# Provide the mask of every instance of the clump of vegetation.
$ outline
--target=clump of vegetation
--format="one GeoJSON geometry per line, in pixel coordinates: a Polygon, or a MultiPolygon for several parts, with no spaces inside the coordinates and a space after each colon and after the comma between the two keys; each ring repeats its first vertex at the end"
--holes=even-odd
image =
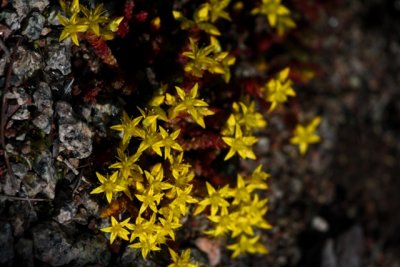
{"type": "MultiPolygon", "coordinates": [[[[200,218],[203,213],[208,220],[208,227],[201,234],[221,240],[234,258],[247,253],[267,253],[267,248],[260,238],[260,231],[272,228],[265,217],[268,211],[265,191],[268,187],[267,180],[270,176],[260,165],[250,173],[241,172],[238,162],[242,160],[258,160],[253,148],[258,141],[258,133],[267,127],[269,116],[279,114],[296,95],[290,67],[280,66],[266,70],[260,67],[264,73],[258,77],[248,78],[235,72],[237,64],[244,58],[259,57],[240,50],[239,40],[229,42],[229,31],[236,31],[237,27],[231,27],[238,19],[254,20],[254,15],[265,15],[270,27],[274,29],[279,38],[295,26],[290,10],[278,0],[263,0],[255,6],[239,2],[208,0],[197,6],[191,4],[170,10],[170,16],[178,22],[178,29],[173,29],[184,37],[182,45],[176,49],[175,59],[180,65],[173,80],[160,81],[160,86],[146,103],[128,103],[139,106],[137,115],[131,116],[124,112],[120,123],[110,128],[120,134],[121,141],[116,151],[118,160],[109,165],[110,175],[96,173],[100,185],[92,190],[91,194],[104,194],[109,205],[102,213],[102,217],[110,217],[111,225],[100,230],[110,234],[110,244],[119,239],[129,242],[129,247],[140,250],[144,259],[151,253],[168,247],[171,260],[170,266],[199,266],[191,259],[189,248],[177,253],[173,248],[180,247],[177,233],[188,221],[200,218]],[[229,166],[234,166],[235,174],[224,172],[229,166]]],[[[121,23],[122,30],[121,39],[127,35],[134,5],[132,1],[125,1],[124,16],[110,20],[101,4],[90,10],[75,0],[69,5],[62,1],[61,5],[64,15],[58,15],[63,28],[59,41],[69,38],[78,46],[80,40],[111,40],[121,23]]],[[[321,117],[316,117],[308,126],[296,126],[290,143],[299,146],[300,155],[304,155],[310,145],[321,141],[316,132],[321,117]]],[[[157,9],[140,12],[137,21],[143,22],[150,15],[149,31],[158,32],[163,26],[163,17],[158,16],[157,9]]],[[[100,54],[107,64],[119,67],[110,50],[106,59],[100,54]]],[[[162,48],[154,41],[149,44],[156,55],[162,48]]],[[[134,30],[128,33],[134,35],[134,30]]]]}
{"type": "Polygon", "coordinates": [[[119,17],[112,19],[110,19],[102,3],[98,5],[94,8],[90,9],[79,3],[79,0],[74,0],[68,5],[65,0],[59,0],[63,15],[58,13],[58,18],[62,26],[64,27],[59,38],[59,41],[63,41],[69,37],[76,46],[79,46],[79,39],[82,38],[89,42],[95,50],[96,54],[108,65],[116,65],[116,60],[105,41],[113,39],[120,23],[123,19],[123,17],[119,17]]]}

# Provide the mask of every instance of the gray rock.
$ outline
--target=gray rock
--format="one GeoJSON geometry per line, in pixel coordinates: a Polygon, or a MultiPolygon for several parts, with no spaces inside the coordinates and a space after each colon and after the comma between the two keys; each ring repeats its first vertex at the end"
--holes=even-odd
{"type": "Polygon", "coordinates": [[[56,70],[60,71],[63,75],[68,75],[71,71],[71,65],[70,58],[71,56],[70,51],[70,47],[65,45],[56,44],[48,47],[48,57],[46,61],[46,66],[45,70],[56,70]]]}
{"type": "Polygon", "coordinates": [[[53,266],[60,266],[65,265],[71,262],[74,258],[74,251],[72,244],[72,240],[67,237],[66,233],[64,233],[56,223],[49,223],[45,224],[41,224],[37,226],[32,229],[34,246],[34,257],[42,261],[53,266]]]}
{"type": "Polygon", "coordinates": [[[21,76],[23,80],[32,76],[33,73],[41,68],[41,57],[39,53],[27,50],[24,47],[20,46],[17,49],[17,58],[14,62],[13,65],[13,71],[15,75],[20,76],[21,76]]]}
{"type": "Polygon", "coordinates": [[[86,158],[91,154],[92,150],[92,132],[86,123],[79,121],[73,117],[72,107],[68,103],[64,102],[58,102],[56,105],[56,112],[59,118],[59,138],[61,143],[60,147],[60,151],[66,150],[72,153],[73,157],[80,159],[86,158]]]}
{"type": "Polygon", "coordinates": [[[47,18],[48,24],[53,26],[57,26],[61,25],[57,15],[58,15],[59,11],[60,10],[55,8],[51,8],[50,7],[48,16],[47,18]]]}
{"type": "Polygon", "coordinates": [[[334,242],[332,239],[328,239],[324,246],[322,253],[322,259],[321,266],[324,267],[337,267],[337,259],[334,247],[334,242]]]}
{"type": "Polygon", "coordinates": [[[30,95],[26,93],[25,89],[21,87],[18,87],[7,93],[6,96],[7,99],[11,99],[16,100],[17,104],[15,107],[16,110],[12,117],[11,116],[12,120],[20,120],[18,121],[26,120],[30,118],[30,113],[28,109],[28,106],[31,101],[31,99],[30,95]]]}
{"type": "Polygon", "coordinates": [[[32,121],[32,122],[35,126],[43,131],[47,134],[49,134],[51,130],[51,119],[50,117],[45,115],[46,114],[39,114],[39,115],[35,117],[32,121]]]}
{"type": "Polygon", "coordinates": [[[7,10],[0,12],[0,21],[4,21],[5,25],[6,25],[11,29],[9,30],[15,31],[19,30],[21,26],[19,17],[17,13],[7,10]]]}
{"type": "Polygon", "coordinates": [[[27,173],[28,172],[28,168],[25,164],[19,163],[15,163],[17,164],[11,164],[12,170],[13,168],[14,175],[18,177],[19,178],[23,179],[27,173]]]}
{"type": "Polygon", "coordinates": [[[66,102],[61,101],[56,103],[56,113],[58,117],[60,125],[61,124],[69,124],[77,122],[73,115],[73,110],[70,104],[66,102]]]}
{"type": "Polygon", "coordinates": [[[364,247],[363,248],[364,241],[363,232],[361,226],[356,225],[346,232],[339,237],[337,241],[338,266],[343,267],[361,267],[361,259],[364,247]]]}
{"type": "Polygon", "coordinates": [[[91,264],[99,264],[103,266],[108,266],[111,256],[110,252],[107,245],[108,241],[102,234],[95,236],[83,235],[74,247],[77,255],[72,266],[80,267],[90,263],[91,264]]]}
{"type": "Polygon", "coordinates": [[[21,20],[22,19],[26,17],[26,16],[30,11],[30,9],[29,4],[27,0],[16,0],[12,1],[12,4],[17,13],[21,20]]]}
{"type": "Polygon", "coordinates": [[[55,194],[55,189],[58,178],[57,176],[53,158],[49,150],[45,150],[37,157],[33,165],[33,169],[41,180],[42,186],[41,192],[45,194],[48,198],[53,199],[55,194]]]}
{"type": "Polygon", "coordinates": [[[314,229],[320,232],[327,232],[329,229],[329,223],[323,218],[319,216],[315,216],[312,220],[311,224],[314,229]]]}
{"type": "Polygon", "coordinates": [[[14,202],[9,206],[8,215],[9,220],[12,226],[13,232],[14,237],[21,237],[30,226],[31,223],[37,220],[37,216],[36,212],[32,209],[28,201],[17,201],[19,202],[14,202]]]}
{"type": "Polygon", "coordinates": [[[5,176],[5,178],[0,185],[0,191],[2,191],[5,193],[3,194],[14,196],[20,190],[21,180],[16,177],[16,176],[12,178],[9,174],[8,171],[5,176]]]}
{"type": "Polygon", "coordinates": [[[14,244],[13,246],[14,240],[12,234],[12,229],[10,224],[9,223],[0,221],[0,264],[4,264],[5,265],[10,262],[14,257],[14,244]]]}
{"type": "Polygon", "coordinates": [[[362,258],[364,240],[361,226],[356,225],[346,232],[341,235],[334,241],[330,239],[326,242],[322,254],[322,260],[321,267],[361,267],[361,256],[362,258]]]}
{"type": "Polygon", "coordinates": [[[98,135],[103,137],[107,135],[107,133],[109,130],[108,123],[110,119],[118,115],[120,111],[119,107],[109,104],[98,104],[98,103],[93,106],[92,107],[92,111],[90,115],[87,111],[85,115],[82,111],[83,116],[90,122],[96,130],[98,135]]]}
{"type": "Polygon", "coordinates": [[[49,5],[49,0],[28,0],[29,7],[33,10],[33,9],[37,9],[41,12],[43,12],[45,8],[49,5]]]}
{"type": "Polygon", "coordinates": [[[53,106],[52,95],[51,90],[48,84],[44,82],[41,82],[38,86],[37,90],[34,92],[33,97],[36,106],[41,113],[45,113],[49,115],[53,115],[53,111],[52,106],[53,106]]]}
{"type": "Polygon", "coordinates": [[[6,57],[7,57],[5,53],[4,53],[2,57],[0,59],[0,76],[4,76],[5,74],[5,69],[7,61],[6,57]]]}
{"type": "Polygon", "coordinates": [[[21,33],[28,37],[31,40],[35,40],[39,38],[43,28],[45,21],[45,17],[43,16],[38,12],[32,12],[29,16],[25,22],[25,24],[22,29],[21,33]]]}
{"type": "Polygon", "coordinates": [[[30,117],[30,113],[27,107],[28,106],[21,106],[13,115],[11,118],[13,120],[19,120],[17,121],[28,120],[30,117]]]}
{"type": "Polygon", "coordinates": [[[15,247],[15,252],[16,258],[15,256],[14,264],[15,266],[34,267],[33,247],[33,243],[31,239],[20,238],[15,247]]]}
{"type": "Polygon", "coordinates": [[[86,158],[91,155],[92,149],[92,133],[89,127],[85,123],[81,122],[78,122],[74,124],[65,124],[59,125],[59,136],[61,143],[60,151],[63,148],[71,152],[73,157],[80,159],[86,158]]]}
{"type": "Polygon", "coordinates": [[[35,173],[29,172],[28,173],[24,178],[23,182],[25,190],[25,194],[26,193],[28,197],[33,198],[39,193],[43,190],[41,189],[46,186],[46,183],[39,178],[35,173]]]}
{"type": "Polygon", "coordinates": [[[139,255],[140,250],[138,249],[136,249],[126,248],[121,257],[119,260],[118,265],[122,267],[127,267],[132,266],[132,263],[137,263],[139,257],[140,259],[141,255],[139,255]]]}
{"type": "Polygon", "coordinates": [[[33,121],[34,125],[48,134],[50,133],[52,121],[52,117],[54,112],[53,107],[53,103],[51,90],[47,83],[41,82],[38,87],[38,89],[34,92],[33,96],[36,107],[37,106],[39,114],[33,121]]]}
{"type": "Polygon", "coordinates": [[[14,99],[16,100],[18,105],[20,106],[27,105],[31,100],[31,99],[30,95],[26,93],[25,89],[21,87],[18,87],[12,91],[7,93],[6,96],[7,99],[14,99]]]}
{"type": "Polygon", "coordinates": [[[71,221],[74,216],[75,216],[77,207],[73,205],[67,203],[61,207],[58,213],[55,218],[59,223],[64,224],[71,221]]]}
{"type": "Polygon", "coordinates": [[[110,259],[110,253],[106,244],[106,239],[100,235],[98,237],[85,234],[78,235],[78,240],[76,241],[59,227],[61,226],[57,224],[53,222],[51,223],[41,224],[37,226],[32,230],[33,234],[34,248],[34,254],[37,259],[53,266],[60,266],[64,265],[73,266],[83,266],[89,263],[107,265],[110,259]]]}
{"type": "Polygon", "coordinates": [[[83,196],[82,194],[82,199],[85,201],[83,202],[86,210],[89,216],[94,216],[98,214],[99,212],[99,206],[98,202],[93,200],[90,194],[86,193],[83,196]]]}

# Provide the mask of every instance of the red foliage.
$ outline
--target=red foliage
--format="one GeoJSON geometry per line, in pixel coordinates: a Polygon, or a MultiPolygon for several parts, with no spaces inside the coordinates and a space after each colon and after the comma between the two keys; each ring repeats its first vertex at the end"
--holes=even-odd
{"type": "Polygon", "coordinates": [[[105,64],[112,66],[116,66],[118,65],[116,60],[105,40],[100,37],[95,35],[91,33],[85,33],[85,38],[90,44],[93,48],[98,57],[100,57],[105,64]]]}
{"type": "Polygon", "coordinates": [[[146,21],[148,17],[148,12],[144,11],[140,11],[139,13],[135,14],[135,18],[137,21],[142,23],[146,21]]]}
{"type": "Polygon", "coordinates": [[[226,146],[222,139],[220,135],[210,131],[202,129],[191,129],[184,133],[184,129],[182,127],[182,134],[185,136],[185,140],[182,140],[181,144],[182,148],[186,151],[193,150],[216,149],[220,149],[226,146]]]}
{"type": "Polygon", "coordinates": [[[132,0],[128,0],[125,2],[124,9],[124,17],[118,28],[117,34],[122,37],[125,37],[129,32],[129,22],[132,20],[133,16],[133,10],[135,5],[133,1],[132,0]]]}

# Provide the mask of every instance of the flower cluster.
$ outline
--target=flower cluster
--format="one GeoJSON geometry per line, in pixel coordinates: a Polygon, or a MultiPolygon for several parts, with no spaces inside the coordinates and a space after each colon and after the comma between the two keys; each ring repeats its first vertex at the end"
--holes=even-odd
{"type": "Polygon", "coordinates": [[[210,206],[210,212],[207,218],[213,223],[213,228],[204,232],[212,237],[230,237],[234,242],[226,247],[233,252],[232,257],[234,258],[243,253],[266,253],[267,250],[263,244],[259,242],[259,236],[256,236],[255,228],[266,229],[270,229],[271,225],[263,218],[267,211],[266,205],[267,199],[261,200],[256,192],[260,190],[264,190],[268,188],[266,182],[269,175],[261,170],[260,164],[249,178],[244,178],[238,174],[236,187],[232,188],[227,185],[217,190],[209,183],[206,184],[208,195],[204,199],[199,202],[194,214],[198,214],[210,206]]]}
{"type": "Polygon", "coordinates": [[[61,41],[69,37],[70,37],[75,45],[79,46],[78,34],[86,32],[101,37],[105,40],[110,40],[114,38],[114,34],[117,30],[119,25],[123,18],[122,16],[111,20],[107,15],[103,5],[101,4],[97,5],[94,9],[89,9],[79,3],[79,0],[72,0],[71,4],[68,6],[66,0],[60,0],[61,9],[66,16],[59,14],[58,15],[60,22],[64,27],[59,39],[61,41]]]}
{"type": "Polygon", "coordinates": [[[97,173],[101,185],[93,190],[92,194],[104,193],[108,202],[111,203],[113,199],[118,199],[123,194],[133,202],[138,203],[140,207],[135,218],[131,224],[128,219],[120,222],[111,216],[111,226],[101,230],[112,234],[110,238],[111,243],[118,237],[131,242],[130,247],[140,249],[144,258],[148,256],[149,252],[160,250],[160,245],[164,244],[169,240],[175,240],[175,230],[182,226],[180,222],[182,217],[186,216],[189,210],[189,205],[199,201],[191,195],[193,187],[190,183],[195,176],[189,163],[184,162],[183,150],[178,141],[180,129],[174,129],[174,123],[178,120],[187,120],[192,121],[205,128],[204,116],[213,115],[212,111],[208,109],[208,104],[202,100],[198,98],[198,84],[196,84],[187,93],[179,87],[175,87],[177,95],[165,94],[156,96],[151,100],[150,108],[146,111],[139,109],[141,115],[132,119],[124,112],[120,124],[110,127],[115,130],[121,132],[122,138],[121,144],[118,150],[118,162],[112,164],[108,168],[115,170],[109,178],[97,173]],[[159,158],[159,162],[153,165],[147,170],[142,168],[140,164],[141,159],[149,157],[159,158]],[[129,156],[131,140],[138,140],[135,152],[129,156]]]}
{"type": "Polygon", "coordinates": [[[174,10],[173,13],[174,18],[180,22],[182,30],[186,30],[190,29],[197,28],[212,36],[218,36],[222,34],[218,29],[215,24],[220,18],[230,21],[231,19],[228,12],[224,9],[230,4],[230,0],[210,0],[205,3],[201,4],[195,11],[193,15],[193,20],[191,20],[182,15],[181,11],[174,10]]]}
{"type": "Polygon", "coordinates": [[[221,35],[221,33],[216,26],[216,22],[220,19],[231,21],[229,13],[225,10],[229,4],[231,0],[209,0],[209,1],[200,5],[195,11],[193,15],[193,20],[188,19],[182,15],[182,13],[176,10],[173,11],[173,15],[181,24],[181,29],[188,30],[198,29],[205,32],[208,36],[209,40],[208,39],[209,44],[204,47],[199,47],[199,39],[194,35],[189,38],[189,47],[182,54],[187,60],[184,66],[185,72],[193,76],[193,77],[202,78],[205,71],[214,74],[222,75],[225,82],[228,83],[231,77],[230,66],[235,64],[236,59],[232,54],[227,51],[223,51],[217,37],[221,35]]]}
{"type": "Polygon", "coordinates": [[[58,18],[62,26],[64,27],[60,35],[59,40],[60,42],[69,37],[76,46],[79,46],[79,39],[82,38],[86,40],[92,47],[97,55],[103,60],[103,62],[111,66],[116,66],[117,64],[115,57],[106,43],[107,40],[112,40],[119,25],[123,19],[123,17],[119,17],[112,19],[109,18],[105,9],[102,4],[97,5],[94,9],[90,9],[79,3],[79,0],[72,0],[69,6],[65,0],[60,0],[60,3],[63,15],[59,12],[58,18]]]}
{"type": "Polygon", "coordinates": [[[216,38],[213,38],[213,43],[203,48],[199,48],[197,42],[191,38],[189,38],[190,45],[189,49],[181,54],[189,59],[185,65],[184,68],[185,71],[195,77],[202,78],[205,70],[212,74],[217,74],[222,75],[226,83],[228,83],[230,79],[231,75],[229,67],[235,63],[236,59],[234,56],[225,51],[220,51],[220,47],[216,38]]]}
{"type": "Polygon", "coordinates": [[[257,138],[252,135],[254,130],[260,128],[265,128],[267,124],[261,113],[255,112],[255,102],[253,101],[246,105],[245,102],[234,102],[232,106],[233,112],[229,117],[226,123],[225,128],[221,132],[223,136],[222,138],[225,143],[231,148],[225,158],[226,161],[237,153],[241,158],[246,159],[244,158],[256,159],[255,155],[251,148],[251,146],[257,142],[257,138]]]}

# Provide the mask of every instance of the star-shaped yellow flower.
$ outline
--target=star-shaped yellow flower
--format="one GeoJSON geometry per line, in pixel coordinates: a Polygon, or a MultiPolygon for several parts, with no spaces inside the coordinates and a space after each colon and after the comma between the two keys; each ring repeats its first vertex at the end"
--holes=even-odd
{"type": "Polygon", "coordinates": [[[155,144],[153,145],[155,146],[164,148],[164,159],[170,158],[171,156],[171,149],[178,151],[182,151],[182,148],[176,140],[180,133],[180,129],[177,130],[169,134],[163,127],[159,126],[160,136],[161,134],[162,139],[155,144]]]}
{"type": "Polygon", "coordinates": [[[129,232],[125,227],[131,230],[133,229],[134,225],[130,223],[129,222],[130,218],[127,219],[121,222],[119,222],[113,217],[111,217],[111,225],[110,227],[102,228],[101,231],[106,232],[111,234],[110,239],[110,243],[112,244],[117,236],[123,239],[128,241],[129,240],[128,236],[129,232]]]}
{"type": "Polygon", "coordinates": [[[182,252],[181,255],[179,255],[174,251],[170,248],[169,247],[169,251],[171,256],[172,263],[167,266],[170,267],[196,267],[199,265],[196,263],[191,263],[190,260],[190,253],[191,253],[190,249],[187,249],[182,252]]]}
{"type": "Polygon", "coordinates": [[[59,38],[60,42],[67,38],[68,37],[70,37],[74,44],[78,46],[79,46],[78,36],[77,33],[87,31],[88,27],[88,25],[83,22],[79,19],[78,18],[78,13],[74,13],[69,19],[59,14],[58,13],[58,18],[60,22],[64,27],[64,28],[59,38]]]}
{"type": "Polygon", "coordinates": [[[254,15],[261,14],[266,16],[271,27],[276,27],[277,23],[277,20],[282,16],[286,16],[290,14],[290,10],[283,5],[281,4],[281,0],[262,0],[262,2],[258,7],[254,8],[250,13],[254,15]]]}
{"type": "Polygon", "coordinates": [[[205,199],[200,202],[194,213],[195,215],[198,214],[204,210],[207,206],[211,206],[211,216],[216,215],[219,209],[220,207],[221,209],[221,214],[227,214],[228,212],[229,203],[225,198],[231,197],[230,196],[230,194],[228,185],[227,185],[217,191],[212,185],[207,182],[206,181],[207,192],[208,190],[208,195],[205,199]]]}
{"type": "Polygon", "coordinates": [[[290,70],[289,68],[285,68],[285,69],[279,72],[276,79],[272,79],[268,82],[264,88],[265,92],[264,93],[267,101],[271,103],[271,107],[270,107],[269,111],[273,111],[277,106],[287,101],[289,96],[293,97],[293,96],[297,95],[292,87],[292,81],[288,77],[290,70]]]}
{"type": "Polygon", "coordinates": [[[117,192],[124,191],[126,188],[122,186],[117,183],[117,179],[119,174],[118,170],[117,172],[115,172],[108,178],[105,177],[99,173],[96,172],[96,175],[101,184],[101,185],[90,192],[90,194],[96,194],[104,192],[106,195],[107,201],[110,203],[112,199],[113,194],[117,192]]]}
{"type": "Polygon", "coordinates": [[[237,153],[244,159],[246,158],[255,159],[257,158],[251,148],[252,145],[257,142],[257,138],[253,136],[243,136],[242,132],[239,125],[236,125],[235,133],[235,137],[222,137],[223,141],[228,145],[230,146],[230,149],[224,160],[227,160],[233,156],[237,153]]]}
{"type": "Polygon", "coordinates": [[[300,125],[300,124],[296,126],[294,133],[294,138],[293,136],[290,140],[291,144],[298,145],[299,147],[300,154],[303,155],[306,153],[309,145],[312,144],[318,143],[320,141],[320,137],[315,133],[316,129],[320,123],[322,119],[318,116],[317,116],[306,126],[300,125]]]}
{"type": "Polygon", "coordinates": [[[197,99],[198,91],[198,84],[197,82],[187,94],[184,90],[177,86],[175,87],[180,100],[173,108],[171,114],[171,119],[175,118],[180,112],[186,112],[191,115],[194,121],[202,127],[205,128],[204,116],[212,115],[215,113],[207,108],[208,106],[207,102],[203,101],[204,100],[197,99]]]}
{"type": "Polygon", "coordinates": [[[143,202],[139,211],[139,214],[141,214],[149,207],[153,212],[157,212],[157,206],[160,202],[164,194],[162,193],[154,194],[154,192],[153,188],[150,188],[148,191],[143,194],[137,194],[135,195],[139,201],[143,202]]]}
{"type": "Polygon", "coordinates": [[[262,244],[258,243],[258,241],[260,237],[261,236],[249,237],[245,235],[241,235],[238,242],[234,244],[227,246],[228,250],[233,250],[232,258],[235,258],[241,254],[246,253],[253,253],[251,254],[258,253],[267,253],[267,250],[262,244]]]}

